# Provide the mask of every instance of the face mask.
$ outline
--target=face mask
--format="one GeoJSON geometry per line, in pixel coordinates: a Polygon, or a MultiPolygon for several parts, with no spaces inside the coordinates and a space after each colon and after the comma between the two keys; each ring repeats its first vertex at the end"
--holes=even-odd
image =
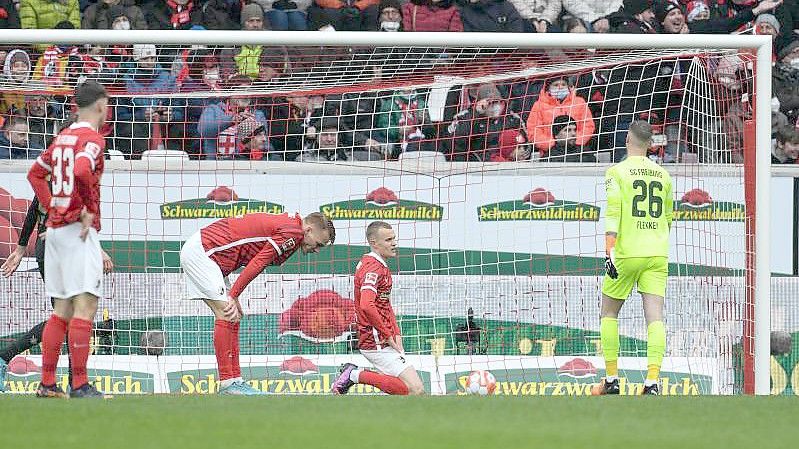
{"type": "Polygon", "coordinates": [[[501,103],[494,103],[489,106],[488,111],[488,115],[493,118],[496,118],[501,116],[504,112],[504,105],[501,103]]]}
{"type": "Polygon", "coordinates": [[[567,88],[550,88],[549,90],[549,94],[556,99],[561,101],[567,97],[569,93],[569,89],[567,88]]]}
{"type": "Polygon", "coordinates": [[[127,20],[123,20],[121,21],[115,22],[112,27],[115,30],[130,30],[130,22],[127,20]]]}
{"type": "Polygon", "coordinates": [[[399,30],[400,24],[399,22],[398,22],[385,21],[381,22],[381,30],[383,31],[394,32],[399,30]]]}

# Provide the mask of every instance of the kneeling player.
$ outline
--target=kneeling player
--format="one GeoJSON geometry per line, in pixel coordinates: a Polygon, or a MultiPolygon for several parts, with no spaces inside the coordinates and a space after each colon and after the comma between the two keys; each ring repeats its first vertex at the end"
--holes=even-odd
{"type": "Polygon", "coordinates": [[[397,245],[395,233],[388,223],[377,221],[367,226],[366,237],[372,251],[363,256],[356,269],[354,284],[359,346],[361,354],[375,366],[379,372],[364,370],[351,363],[343,365],[340,374],[334,382],[331,389],[334,394],[346,394],[355,383],[367,384],[378,388],[384,392],[393,395],[424,394],[424,387],[414,367],[405,360],[402,338],[390,300],[392,281],[391,273],[385,260],[397,255],[397,245]]]}
{"type": "Polygon", "coordinates": [[[219,220],[195,233],[186,241],[181,250],[181,266],[185,276],[188,299],[202,299],[211,309],[216,317],[213,338],[218,367],[221,394],[244,395],[262,394],[244,382],[241,376],[239,361],[239,323],[243,314],[238,298],[249,283],[269,265],[282,265],[299,247],[306,253],[314,253],[335,240],[335,229],[331,221],[318,212],[305,217],[256,213],[219,220]],[[240,267],[245,267],[230,289],[227,276],[240,267]]]}

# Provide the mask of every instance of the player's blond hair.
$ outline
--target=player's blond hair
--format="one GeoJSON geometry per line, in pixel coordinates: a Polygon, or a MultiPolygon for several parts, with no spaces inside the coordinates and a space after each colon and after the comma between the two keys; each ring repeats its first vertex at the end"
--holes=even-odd
{"type": "Polygon", "coordinates": [[[382,221],[374,221],[367,226],[366,235],[367,242],[371,242],[375,239],[377,232],[381,229],[392,229],[391,225],[386,222],[382,221]]]}
{"type": "Polygon", "coordinates": [[[303,221],[306,223],[316,227],[319,229],[326,230],[330,238],[329,240],[329,244],[334,244],[336,236],[336,232],[335,227],[331,219],[319,212],[313,212],[305,217],[303,221]]]}

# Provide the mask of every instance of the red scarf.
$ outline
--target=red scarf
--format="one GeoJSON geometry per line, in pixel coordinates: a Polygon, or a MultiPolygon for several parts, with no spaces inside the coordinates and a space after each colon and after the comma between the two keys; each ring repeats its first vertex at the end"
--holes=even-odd
{"type": "Polygon", "coordinates": [[[170,21],[174,29],[175,28],[179,28],[183,25],[190,23],[190,14],[193,9],[193,2],[189,1],[186,5],[181,5],[172,0],[168,0],[167,4],[172,11],[170,21]]]}

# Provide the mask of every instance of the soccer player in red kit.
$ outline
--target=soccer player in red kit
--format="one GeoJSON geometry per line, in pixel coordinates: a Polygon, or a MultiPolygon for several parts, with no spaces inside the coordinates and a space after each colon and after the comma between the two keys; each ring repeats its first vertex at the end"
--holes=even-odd
{"type": "Polygon", "coordinates": [[[331,390],[334,394],[346,394],[354,384],[359,383],[371,385],[378,388],[384,392],[393,395],[424,394],[424,386],[414,367],[405,360],[401,333],[390,300],[392,285],[392,276],[385,259],[397,256],[397,245],[395,232],[389,224],[381,221],[374,221],[367,228],[366,237],[372,251],[362,257],[357,267],[354,279],[357,326],[360,353],[380,372],[365,370],[351,363],[344,364],[339,375],[333,383],[331,390]]]}
{"type": "Polygon", "coordinates": [[[55,372],[62,345],[67,334],[71,366],[73,371],[70,397],[102,397],[106,396],[88,383],[87,366],[93,320],[103,285],[103,260],[98,233],[100,229],[100,181],[104,166],[104,137],[97,132],[102,127],[107,114],[108,96],[103,86],[94,81],[86,81],[75,88],[74,100],[79,110],[76,122],[59,133],[46,151],[39,156],[28,173],[28,180],[41,204],[48,206],[47,229],[45,243],[45,286],[47,295],[54,299],[54,312],[45,325],[42,336],[42,380],[36,394],[40,397],[66,397],[66,393],[56,385],[55,372]]]}
{"type": "Polygon", "coordinates": [[[181,264],[186,282],[186,299],[202,299],[211,309],[215,316],[215,321],[213,338],[220,383],[220,394],[245,395],[262,394],[242,380],[239,361],[239,322],[244,314],[238,298],[249,283],[269,265],[281,265],[300,247],[304,253],[316,253],[321,247],[334,243],[335,231],[332,221],[316,211],[303,218],[295,215],[255,213],[219,220],[198,231],[187,240],[181,250],[181,264]],[[245,267],[231,287],[228,282],[228,275],[241,267],[245,267]]]}

